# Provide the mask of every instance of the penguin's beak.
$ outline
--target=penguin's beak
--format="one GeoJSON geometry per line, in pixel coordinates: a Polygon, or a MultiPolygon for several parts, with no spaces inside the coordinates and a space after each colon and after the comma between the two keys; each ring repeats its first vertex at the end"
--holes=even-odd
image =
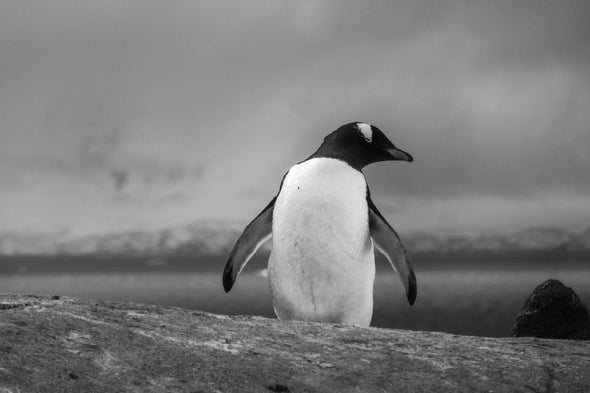
{"type": "Polygon", "coordinates": [[[391,160],[397,160],[411,162],[413,161],[413,157],[408,153],[396,147],[391,148],[385,150],[391,158],[391,160]]]}

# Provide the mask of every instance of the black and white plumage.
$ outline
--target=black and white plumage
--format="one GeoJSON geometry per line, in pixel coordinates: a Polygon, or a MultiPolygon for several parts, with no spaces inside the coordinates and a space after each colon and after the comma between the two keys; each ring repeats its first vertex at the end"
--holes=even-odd
{"type": "Polygon", "coordinates": [[[361,169],[371,163],[390,160],[413,161],[412,156],[396,147],[378,128],[365,123],[356,122],[344,125],[325,137],[319,148],[307,159],[291,167],[284,177],[277,195],[246,228],[232,249],[223,274],[223,284],[226,292],[230,291],[238,275],[258,248],[272,237],[272,249],[269,261],[268,274],[274,309],[279,319],[290,319],[321,322],[347,323],[368,326],[372,317],[375,268],[373,244],[384,254],[403,283],[409,303],[413,305],[416,295],[416,279],[405,249],[399,237],[372,202],[368,186],[361,169]]]}

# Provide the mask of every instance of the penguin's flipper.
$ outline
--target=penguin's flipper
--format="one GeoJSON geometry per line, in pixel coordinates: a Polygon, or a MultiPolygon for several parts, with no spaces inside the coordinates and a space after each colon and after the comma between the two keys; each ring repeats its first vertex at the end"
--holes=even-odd
{"type": "Polygon", "coordinates": [[[415,275],[412,267],[408,258],[406,250],[401,241],[398,235],[381,214],[368,195],[367,199],[369,210],[369,221],[370,235],[377,248],[387,259],[393,268],[398,274],[404,286],[409,304],[413,305],[417,292],[417,285],[415,275]]]}
{"type": "Polygon", "coordinates": [[[262,244],[264,244],[272,235],[272,218],[276,196],[248,225],[244,230],[232,249],[223,273],[223,284],[225,292],[229,292],[238,276],[250,259],[262,244]]]}

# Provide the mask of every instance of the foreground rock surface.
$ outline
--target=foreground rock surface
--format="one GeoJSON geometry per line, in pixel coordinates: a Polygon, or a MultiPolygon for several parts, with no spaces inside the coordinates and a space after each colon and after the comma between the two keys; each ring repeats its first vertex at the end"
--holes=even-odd
{"type": "Polygon", "coordinates": [[[590,315],[586,307],[575,292],[558,280],[550,278],[535,288],[533,292],[527,299],[518,316],[512,329],[511,336],[516,337],[531,337],[565,339],[590,340],[590,315]]]}
{"type": "Polygon", "coordinates": [[[103,301],[88,301],[69,298],[0,295],[0,392],[271,392],[538,392],[590,392],[590,342],[525,338],[496,339],[432,333],[280,321],[255,317],[228,317],[175,308],[103,301]]]}

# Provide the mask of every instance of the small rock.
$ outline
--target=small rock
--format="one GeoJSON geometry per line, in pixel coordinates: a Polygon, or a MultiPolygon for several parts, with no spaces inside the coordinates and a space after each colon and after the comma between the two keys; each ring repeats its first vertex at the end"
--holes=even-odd
{"type": "Polygon", "coordinates": [[[2,302],[4,303],[0,303],[0,310],[6,310],[18,308],[24,306],[23,304],[14,302],[2,302]]]}
{"type": "Polygon", "coordinates": [[[274,384],[267,387],[268,390],[276,392],[290,392],[290,390],[286,385],[280,384],[274,384]]]}
{"type": "Polygon", "coordinates": [[[528,337],[590,340],[590,314],[575,292],[556,279],[549,279],[539,285],[527,299],[518,316],[511,332],[511,337],[528,337]]]}

